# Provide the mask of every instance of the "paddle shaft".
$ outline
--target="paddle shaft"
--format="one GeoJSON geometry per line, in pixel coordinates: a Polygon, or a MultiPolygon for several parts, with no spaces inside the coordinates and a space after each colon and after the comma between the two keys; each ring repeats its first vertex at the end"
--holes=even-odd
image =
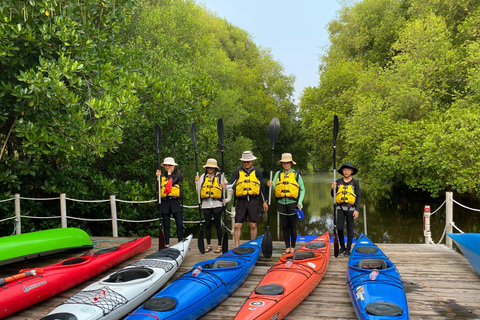
{"type": "MultiPolygon", "coordinates": [[[[204,244],[203,229],[202,218],[201,199],[200,195],[197,191],[198,199],[199,217],[200,229],[200,230],[198,238],[198,246],[199,250],[203,255],[205,252],[204,244]]],[[[196,130],[195,123],[192,123],[191,128],[191,137],[194,145],[195,159],[196,172],[196,176],[199,176],[198,165],[198,154],[197,147],[196,134],[196,130]]],[[[200,184],[200,181],[196,182],[200,184]]]]}
{"type": "MultiPolygon", "coordinates": [[[[333,204],[334,214],[334,256],[338,258],[339,250],[339,245],[338,240],[336,214],[337,214],[336,201],[336,187],[333,193],[334,202],[333,204]]],[[[333,165],[334,179],[333,181],[335,184],[336,180],[336,141],[338,133],[338,119],[337,115],[334,116],[333,137],[333,165]]]]}
{"type": "MultiPolygon", "coordinates": [[[[224,163],[224,137],[223,124],[223,120],[221,117],[217,122],[217,133],[221,150],[221,160],[222,180],[222,184],[224,180],[225,182],[224,163]]],[[[225,189],[223,189],[222,199],[224,222],[224,232],[222,240],[222,253],[224,253],[228,252],[228,233],[227,224],[225,196],[225,189]]]]}
{"type": "MultiPolygon", "coordinates": [[[[164,234],[162,230],[162,226],[161,199],[161,172],[158,178],[158,202],[159,224],[159,250],[165,248],[165,238],[164,234]]],[[[160,144],[161,140],[162,132],[161,128],[158,123],[155,124],[156,138],[157,162],[157,166],[158,170],[161,170],[160,150],[160,144]]]]}

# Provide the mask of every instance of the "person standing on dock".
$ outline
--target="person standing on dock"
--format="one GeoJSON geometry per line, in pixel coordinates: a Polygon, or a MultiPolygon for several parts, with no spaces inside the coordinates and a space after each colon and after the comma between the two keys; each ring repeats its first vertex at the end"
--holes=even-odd
{"type": "Polygon", "coordinates": [[[275,191],[275,196],[277,200],[277,208],[281,221],[286,249],[283,254],[294,253],[296,244],[297,232],[297,220],[296,209],[302,209],[303,204],[302,204],[305,193],[304,183],[300,173],[292,169],[292,165],[296,164],[293,160],[291,153],[283,153],[281,160],[276,163],[278,164],[282,164],[284,170],[276,172],[273,181],[269,181],[268,185],[273,187],[275,191]]]}
{"type": "Polygon", "coordinates": [[[156,170],[157,180],[159,175],[161,178],[161,200],[160,207],[164,229],[166,247],[169,247],[170,233],[170,215],[172,215],[175,221],[177,229],[177,234],[178,242],[183,241],[183,219],[181,199],[181,185],[183,180],[183,176],[176,168],[177,165],[173,157],[166,157],[161,165],[166,170],[166,174],[162,174],[161,170],[156,170]]]}
{"type": "Polygon", "coordinates": [[[260,198],[263,198],[263,211],[268,212],[268,205],[263,182],[263,176],[260,170],[253,166],[253,161],[257,159],[250,151],[244,151],[240,160],[244,164],[234,171],[228,184],[222,183],[222,188],[231,189],[235,184],[235,205],[236,213],[235,218],[234,233],[235,247],[240,246],[241,227],[248,217],[250,228],[251,241],[257,237],[257,222],[261,217],[261,209],[260,198]]]}
{"type": "Polygon", "coordinates": [[[343,177],[332,183],[332,188],[331,195],[336,197],[337,211],[337,227],[340,246],[339,254],[343,254],[348,257],[350,253],[353,240],[354,224],[354,220],[358,218],[360,208],[361,194],[358,180],[354,179],[353,177],[358,171],[352,162],[346,162],[337,170],[343,177]],[[345,247],[344,230],[345,221],[347,226],[347,244],[345,247]]]}
{"type": "Polygon", "coordinates": [[[226,183],[225,178],[220,174],[216,159],[210,158],[203,167],[207,171],[199,177],[195,177],[197,191],[200,195],[201,201],[201,208],[205,218],[207,247],[205,249],[205,254],[212,250],[211,242],[212,220],[212,216],[214,219],[214,223],[217,233],[218,241],[218,245],[214,253],[222,253],[222,239],[221,216],[223,210],[223,206],[231,200],[233,191],[232,189],[228,190],[227,199],[224,199],[225,203],[222,203],[222,195],[223,189],[220,183],[226,183]]]}

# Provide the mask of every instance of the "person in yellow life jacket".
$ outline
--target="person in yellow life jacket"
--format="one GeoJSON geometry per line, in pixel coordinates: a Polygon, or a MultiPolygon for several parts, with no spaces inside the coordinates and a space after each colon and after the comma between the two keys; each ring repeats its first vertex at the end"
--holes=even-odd
{"type": "Polygon", "coordinates": [[[339,254],[343,254],[348,257],[350,253],[353,240],[354,226],[354,220],[358,218],[360,207],[361,195],[359,181],[352,177],[359,171],[351,162],[345,162],[337,171],[344,176],[332,184],[331,196],[335,196],[335,201],[337,205],[337,227],[340,246],[339,254]],[[347,244],[345,247],[344,230],[345,221],[347,226],[347,244]]]}
{"type": "Polygon", "coordinates": [[[166,157],[161,165],[161,167],[165,168],[165,174],[160,170],[156,170],[157,182],[160,175],[161,187],[160,195],[161,195],[160,211],[162,215],[162,219],[164,228],[165,240],[166,247],[169,247],[170,233],[170,216],[173,215],[177,229],[177,236],[179,243],[183,238],[183,218],[181,200],[181,185],[183,180],[183,176],[176,168],[177,165],[173,157],[166,157]]]}
{"type": "Polygon", "coordinates": [[[234,171],[228,184],[222,183],[222,187],[227,188],[227,190],[231,189],[235,186],[234,190],[236,199],[235,207],[236,211],[235,218],[234,232],[235,248],[240,245],[241,228],[244,222],[248,219],[250,227],[250,236],[253,241],[257,236],[257,222],[261,217],[261,212],[262,208],[260,202],[263,198],[263,210],[268,212],[268,205],[263,182],[263,176],[260,170],[253,166],[253,161],[257,159],[250,151],[244,151],[240,160],[244,164],[234,171]]]}
{"type": "MultiPolygon", "coordinates": [[[[218,245],[214,253],[222,253],[222,239],[221,216],[224,203],[222,203],[223,191],[221,184],[227,182],[224,176],[219,171],[220,169],[217,164],[217,160],[212,158],[207,160],[206,164],[202,167],[206,169],[206,172],[199,177],[195,177],[197,193],[200,195],[201,201],[201,208],[205,218],[206,234],[207,246],[205,249],[205,253],[212,251],[211,241],[212,221],[212,217],[213,217],[218,239],[218,245]]],[[[225,200],[225,204],[231,200],[233,191],[230,189],[225,200]]]]}
{"type": "Polygon", "coordinates": [[[303,205],[303,199],[305,194],[305,190],[303,180],[300,174],[296,171],[292,169],[292,165],[297,164],[293,160],[291,153],[283,153],[281,159],[277,164],[282,164],[284,170],[277,171],[272,181],[268,181],[268,185],[273,187],[275,191],[275,196],[277,200],[277,210],[279,214],[283,230],[283,235],[286,248],[285,252],[282,254],[292,253],[295,251],[297,232],[297,218],[295,209],[302,209],[303,205]]]}

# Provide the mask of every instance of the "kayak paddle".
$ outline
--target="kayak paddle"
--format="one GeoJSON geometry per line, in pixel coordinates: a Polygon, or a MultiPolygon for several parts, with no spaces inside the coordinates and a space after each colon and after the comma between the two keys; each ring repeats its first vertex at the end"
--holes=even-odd
{"type": "MultiPolygon", "coordinates": [[[[337,115],[334,115],[333,137],[333,164],[334,180],[332,181],[336,182],[336,141],[338,132],[338,128],[339,124],[337,115]]],[[[337,232],[336,219],[336,211],[337,213],[336,204],[336,190],[335,190],[333,195],[334,201],[334,256],[338,258],[339,250],[339,241],[337,232]]]]}
{"type": "MultiPolygon", "coordinates": [[[[198,194],[198,206],[199,210],[200,226],[200,230],[198,238],[198,248],[201,254],[205,254],[204,240],[203,231],[202,216],[201,203],[200,194],[198,194]]],[[[191,128],[191,138],[194,144],[195,156],[196,172],[197,176],[199,176],[198,167],[198,156],[197,147],[196,132],[196,128],[195,123],[192,123],[191,128]]]]}
{"type": "MultiPolygon", "coordinates": [[[[222,182],[225,181],[224,164],[224,139],[223,120],[221,117],[217,122],[217,133],[221,150],[222,182]]],[[[224,253],[228,252],[228,235],[226,214],[225,193],[225,189],[223,189],[223,197],[222,202],[223,206],[224,224],[224,234],[222,240],[222,253],[224,253]]]]}
{"type": "MultiPolygon", "coordinates": [[[[164,234],[162,230],[162,224],[161,222],[162,218],[161,207],[161,175],[159,175],[158,180],[158,202],[159,224],[159,250],[165,248],[165,239],[164,234]]],[[[155,124],[156,138],[157,162],[159,171],[161,169],[160,152],[160,144],[161,140],[162,132],[160,125],[157,123],[155,124]]]]}

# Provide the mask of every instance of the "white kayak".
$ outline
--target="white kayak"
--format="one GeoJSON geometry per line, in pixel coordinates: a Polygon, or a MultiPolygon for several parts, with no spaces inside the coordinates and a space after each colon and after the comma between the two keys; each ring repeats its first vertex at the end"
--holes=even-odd
{"type": "Polygon", "coordinates": [[[165,248],[129,265],[123,269],[111,274],[97,282],[90,285],[68,299],[40,320],[69,320],[120,319],[136,308],[160,289],[171,277],[177,270],[182,263],[188,250],[193,235],[189,235],[186,239],[175,245],[165,248]]]}

